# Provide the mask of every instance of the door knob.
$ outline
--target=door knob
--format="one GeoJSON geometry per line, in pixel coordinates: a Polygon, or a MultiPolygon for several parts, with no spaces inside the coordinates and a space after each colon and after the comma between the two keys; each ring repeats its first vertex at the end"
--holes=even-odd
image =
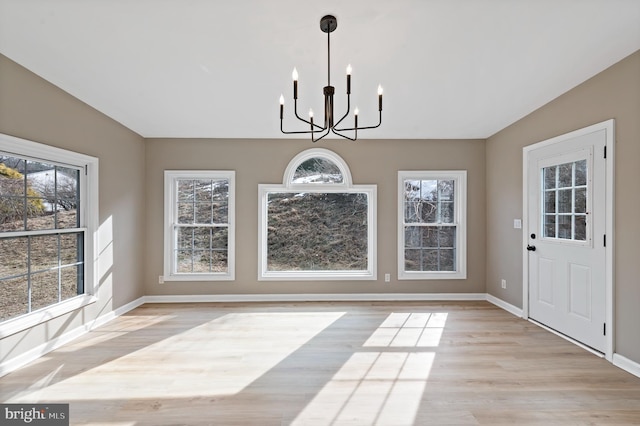
{"type": "Polygon", "coordinates": [[[536,251],[536,247],[531,245],[527,245],[526,249],[529,251],[536,251]]]}

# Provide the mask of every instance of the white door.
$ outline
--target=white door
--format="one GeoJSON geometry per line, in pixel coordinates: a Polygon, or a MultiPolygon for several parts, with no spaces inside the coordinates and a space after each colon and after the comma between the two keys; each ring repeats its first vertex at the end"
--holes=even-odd
{"type": "Polygon", "coordinates": [[[606,196],[606,162],[605,158],[606,130],[600,130],[567,139],[529,151],[527,160],[528,234],[527,242],[529,277],[529,317],[598,351],[605,352],[606,346],[605,326],[607,310],[605,230],[606,196]]]}

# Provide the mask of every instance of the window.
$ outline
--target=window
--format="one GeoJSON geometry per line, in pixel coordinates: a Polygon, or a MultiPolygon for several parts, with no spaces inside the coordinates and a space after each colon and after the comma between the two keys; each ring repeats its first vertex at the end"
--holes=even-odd
{"type": "Polygon", "coordinates": [[[399,171],[399,176],[398,251],[399,279],[459,279],[466,278],[466,171],[440,171],[436,172],[418,171],[399,171]]]}
{"type": "Polygon", "coordinates": [[[234,253],[235,229],[234,225],[235,179],[235,171],[165,171],[165,238],[164,279],[170,281],[197,281],[234,280],[234,253]]]}
{"type": "Polygon", "coordinates": [[[63,150],[0,134],[0,331],[6,335],[34,325],[44,320],[70,311],[91,301],[95,281],[92,264],[87,260],[93,258],[93,235],[97,227],[97,159],[63,150]]]}
{"type": "Polygon", "coordinates": [[[293,158],[285,171],[282,185],[259,185],[260,220],[259,241],[260,268],[258,279],[263,280],[335,280],[339,279],[376,280],[376,261],[375,257],[376,235],[376,185],[353,185],[348,166],[337,154],[325,149],[309,149],[293,158]]]}
{"type": "Polygon", "coordinates": [[[587,171],[587,159],[546,167],[542,170],[544,186],[543,191],[544,202],[543,211],[543,238],[548,238],[579,241],[587,241],[587,204],[588,200],[587,171]]]}

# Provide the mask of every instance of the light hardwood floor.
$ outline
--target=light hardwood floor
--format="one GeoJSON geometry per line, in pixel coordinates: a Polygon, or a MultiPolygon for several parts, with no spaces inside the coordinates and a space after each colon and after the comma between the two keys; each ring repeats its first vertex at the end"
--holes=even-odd
{"type": "Polygon", "coordinates": [[[437,303],[338,303],[146,304],[25,367],[0,379],[0,400],[7,402],[70,403],[71,425],[148,425],[461,425],[640,424],[640,379],[527,321],[518,318],[486,302],[437,303]]]}

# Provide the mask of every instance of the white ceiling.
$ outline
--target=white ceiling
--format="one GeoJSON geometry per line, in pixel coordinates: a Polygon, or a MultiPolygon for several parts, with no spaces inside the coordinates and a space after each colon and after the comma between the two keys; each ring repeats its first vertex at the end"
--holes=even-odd
{"type": "Polygon", "coordinates": [[[360,132],[359,138],[486,138],[640,48],[640,0],[268,0],[0,0],[0,52],[139,134],[154,137],[280,138],[278,96],[285,94],[285,126],[290,130],[301,129],[291,116],[292,96],[291,70],[296,66],[300,74],[300,112],[305,116],[311,106],[320,118],[322,107],[322,88],[326,83],[326,35],[319,30],[319,19],[326,14],[336,15],[339,27],[331,36],[332,83],[336,88],[336,115],[341,115],[346,103],[344,69],[349,63],[353,66],[352,105],[360,108],[359,125],[373,124],[377,118],[377,85],[384,86],[383,124],[379,129],[360,132]]]}

